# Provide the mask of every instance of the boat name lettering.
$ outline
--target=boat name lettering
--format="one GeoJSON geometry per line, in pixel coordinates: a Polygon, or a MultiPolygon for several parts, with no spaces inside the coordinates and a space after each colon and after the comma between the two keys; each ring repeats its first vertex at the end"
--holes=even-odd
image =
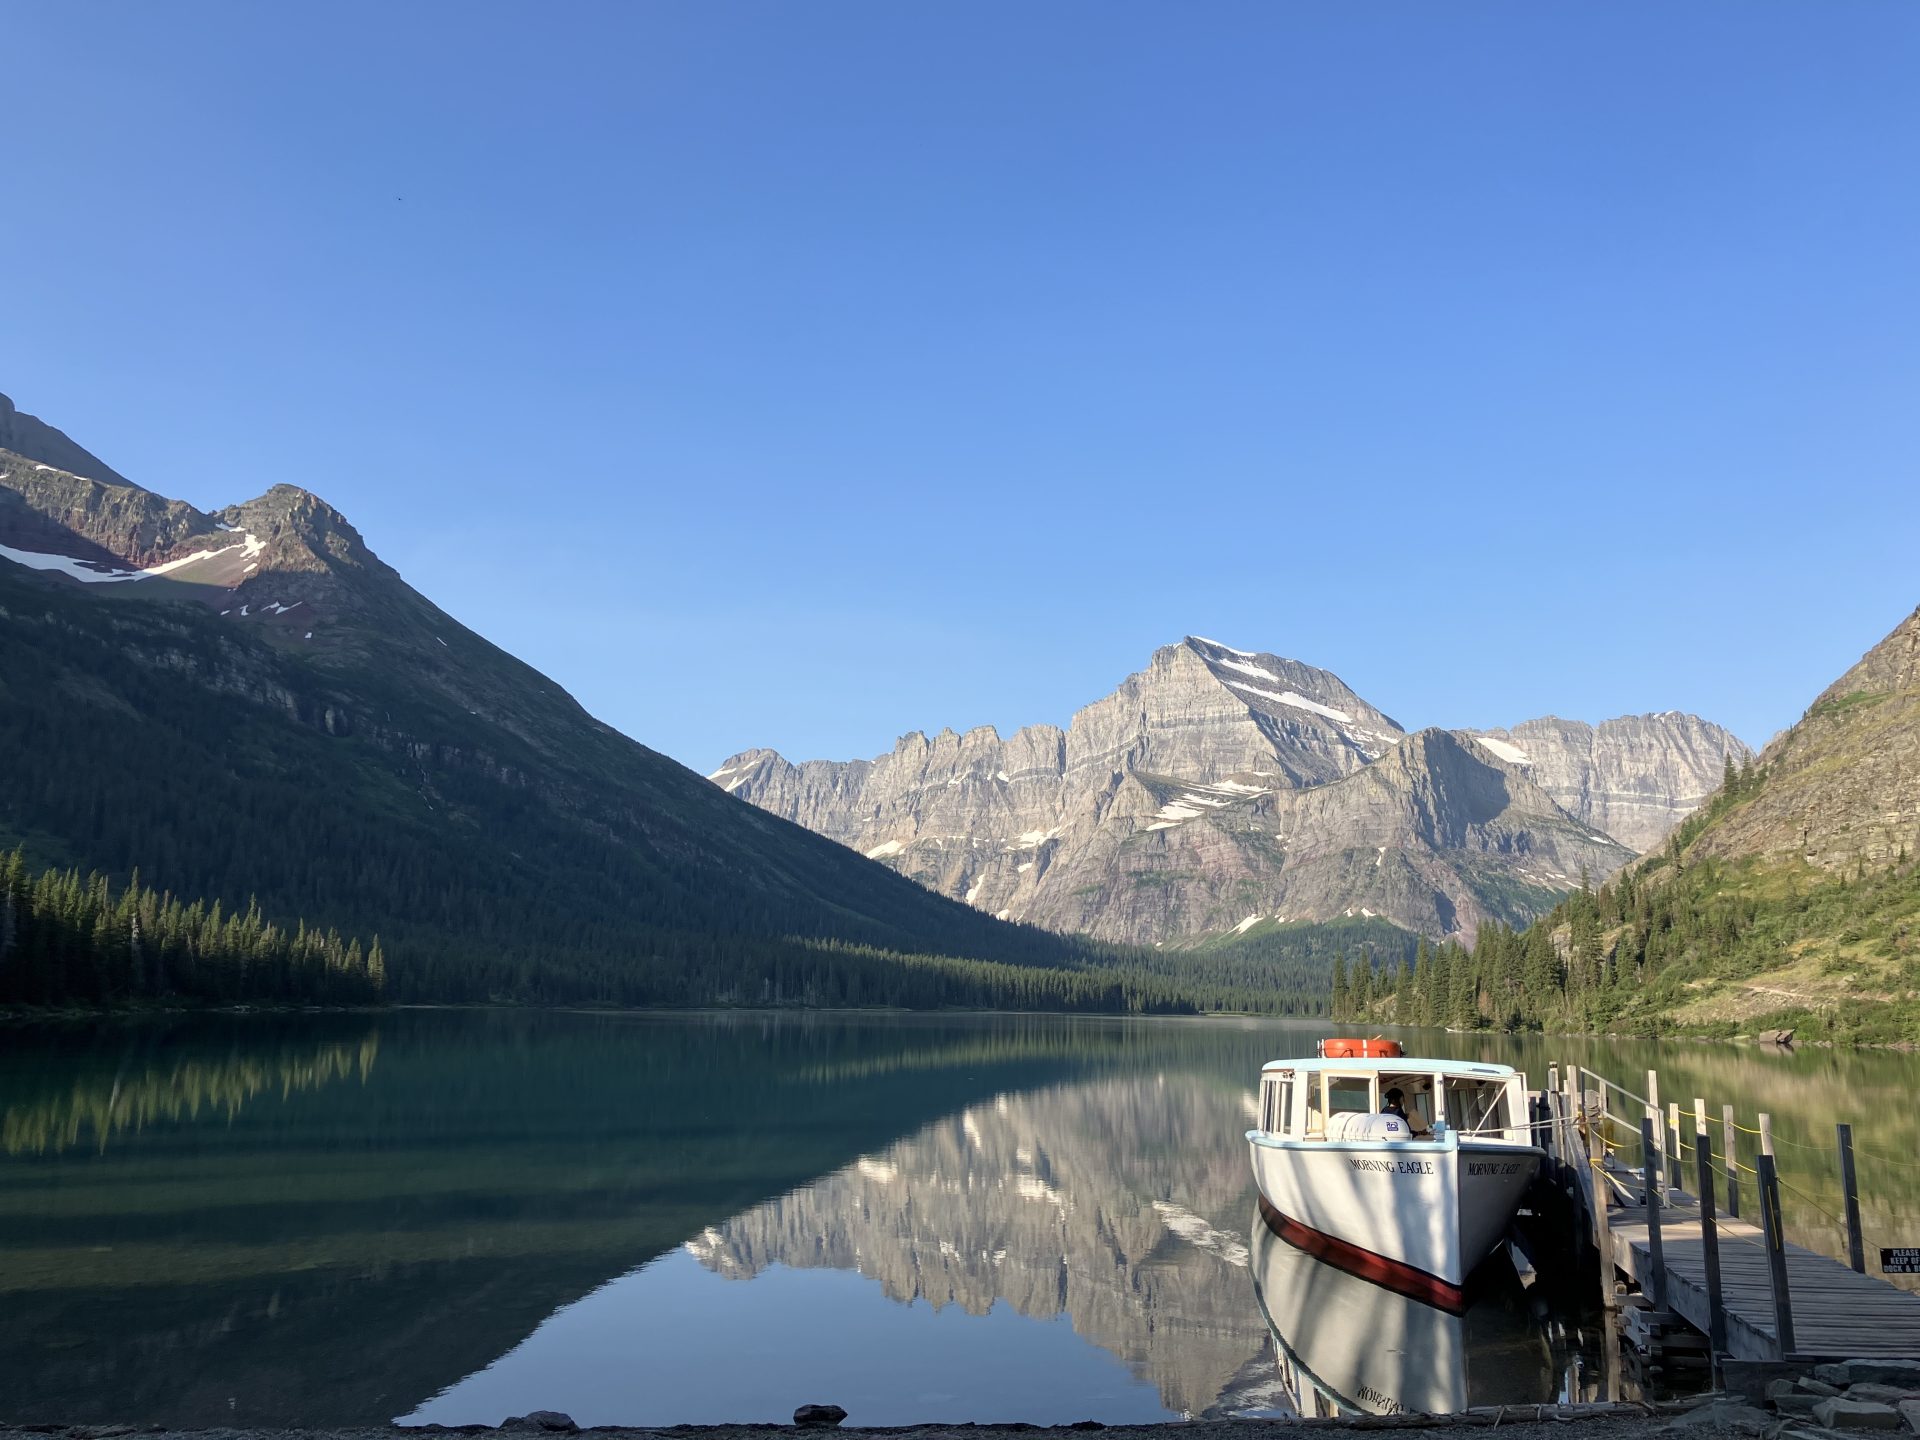
{"type": "Polygon", "coordinates": [[[1367,1386],[1362,1386],[1357,1389],[1355,1398],[1365,1405],[1373,1408],[1376,1413],[1390,1415],[1405,1413],[1403,1405],[1396,1399],[1367,1386]]]}
{"type": "Polygon", "coordinates": [[[1470,1176],[1511,1176],[1521,1173],[1524,1167],[1523,1162],[1477,1162],[1469,1161],[1465,1172],[1470,1176]]]}
{"type": "Polygon", "coordinates": [[[1349,1165],[1356,1170],[1383,1173],[1427,1175],[1434,1173],[1432,1162],[1427,1160],[1407,1159],[1378,1159],[1355,1156],[1349,1156],[1349,1165]]]}

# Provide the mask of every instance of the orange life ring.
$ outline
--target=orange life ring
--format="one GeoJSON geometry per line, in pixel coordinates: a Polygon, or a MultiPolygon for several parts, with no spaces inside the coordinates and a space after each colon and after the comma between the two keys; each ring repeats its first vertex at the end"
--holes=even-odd
{"type": "Polygon", "coordinates": [[[1403,1056],[1403,1048],[1398,1042],[1375,1037],[1368,1039],[1342,1038],[1329,1038],[1321,1041],[1320,1052],[1322,1057],[1330,1059],[1397,1058],[1403,1056]]]}

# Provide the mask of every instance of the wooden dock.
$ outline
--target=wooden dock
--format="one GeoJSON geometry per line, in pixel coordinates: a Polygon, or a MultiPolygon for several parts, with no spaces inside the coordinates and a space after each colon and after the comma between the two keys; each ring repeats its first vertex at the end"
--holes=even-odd
{"type": "MultiPolygon", "coordinates": [[[[1873,1357],[1910,1357],[1920,1352],[1920,1297],[1796,1245],[1785,1245],[1795,1356],[1830,1360],[1873,1357]]],[[[1717,1214],[1716,1221],[1728,1357],[1762,1361],[1780,1358],[1768,1258],[1761,1229],[1744,1221],[1717,1214]]],[[[1700,1220],[1696,1206],[1664,1208],[1661,1217],[1662,1251],[1666,1274],[1666,1306],[1703,1334],[1710,1329],[1710,1307],[1700,1220]]],[[[1608,1215],[1616,1269],[1647,1292],[1650,1242],[1645,1208],[1612,1208],[1608,1215]]]]}
{"type": "MultiPolygon", "coordinates": [[[[1856,1358],[1920,1358],[1920,1296],[1862,1272],[1856,1205],[1848,1208],[1855,1267],[1785,1241],[1778,1224],[1778,1190],[1772,1192],[1775,1251],[1762,1227],[1714,1205],[1711,1226],[1715,1243],[1709,1248],[1700,1201],[1683,1190],[1692,1177],[1682,1146],[1713,1168],[1714,1148],[1701,1101],[1690,1144],[1682,1137],[1678,1105],[1661,1115],[1654,1075],[1648,1075],[1649,1101],[1580,1066],[1553,1067],[1547,1087],[1533,1097],[1533,1123],[1547,1158],[1541,1180],[1560,1200],[1555,1209],[1585,1233],[1598,1259],[1602,1292],[1609,1309],[1622,1305],[1615,1289],[1640,1291],[1629,1301],[1643,1323],[1627,1328],[1643,1337],[1674,1331],[1681,1322],[1704,1337],[1715,1332],[1715,1286],[1710,1278],[1709,1249],[1717,1256],[1719,1319],[1726,1335],[1713,1360],[1805,1363],[1856,1358]],[[1622,1166],[1612,1152],[1622,1147],[1610,1138],[1627,1125],[1646,1138],[1668,1184],[1649,1197],[1643,1168],[1622,1166]],[[1658,1263],[1648,1206],[1657,1197],[1658,1263]],[[1791,1344],[1781,1345],[1779,1318],[1784,1304],[1791,1344]],[[1610,1091],[1625,1101],[1617,1111],[1609,1106],[1610,1091]]],[[[1762,1115],[1763,1150],[1758,1189],[1774,1184],[1769,1121],[1762,1115]]],[[[1849,1194],[1852,1186],[1851,1150],[1842,1158],[1849,1194]]],[[[1733,1107],[1725,1107],[1726,1136],[1732,1138],[1733,1107]]],[[[1840,1126],[1843,1146],[1850,1145],[1850,1127],[1840,1126]]]]}

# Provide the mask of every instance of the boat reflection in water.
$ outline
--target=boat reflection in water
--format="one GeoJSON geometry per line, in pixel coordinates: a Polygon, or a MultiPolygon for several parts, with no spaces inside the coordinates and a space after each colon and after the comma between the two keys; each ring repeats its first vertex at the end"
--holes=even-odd
{"type": "Polygon", "coordinates": [[[1439,1308],[1336,1265],[1292,1242],[1309,1237],[1262,1200],[1253,1225],[1253,1271],[1257,1301],[1275,1340],[1281,1378],[1302,1417],[1348,1414],[1452,1413],[1476,1406],[1551,1402],[1564,1389],[1547,1333],[1505,1252],[1498,1253],[1474,1275],[1461,1310],[1439,1308]]]}

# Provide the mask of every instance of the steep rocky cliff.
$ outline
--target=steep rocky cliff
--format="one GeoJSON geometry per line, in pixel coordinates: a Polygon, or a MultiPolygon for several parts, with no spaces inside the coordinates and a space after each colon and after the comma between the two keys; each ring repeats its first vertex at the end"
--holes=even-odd
{"type": "Polygon", "coordinates": [[[1724,728],[1693,715],[1672,711],[1606,720],[1597,726],[1548,716],[1503,729],[1464,732],[1489,744],[1501,758],[1522,767],[1543,791],[1578,820],[1641,852],[1649,851],[1720,785],[1728,759],[1738,766],[1752,756],[1748,747],[1724,728]]]}
{"type": "Polygon", "coordinates": [[[1920,852],[1920,610],[1915,611],[1815,700],[1798,723],[1769,744],[1758,759],[1758,774],[1747,794],[1716,817],[1694,844],[1695,852],[1729,858],[1801,859],[1828,870],[1879,866],[1920,852]]]}
{"type": "Polygon", "coordinates": [[[1328,671],[1191,636],[1156,652],[1147,667],[1061,728],[1032,725],[1004,739],[993,728],[903,736],[891,753],[871,761],[791,763],[769,749],[734,755],[710,777],[725,790],[879,859],[930,887],[998,915],[1108,939],[1162,944],[1281,922],[1376,915],[1425,934],[1470,938],[1487,918],[1523,924],[1587,875],[1605,877],[1636,852],[1585,816],[1632,816],[1637,839],[1698,802],[1702,766],[1717,784],[1729,735],[1690,716],[1648,716],[1589,728],[1544,720],[1466,740],[1435,729],[1412,735],[1328,671]]]}

